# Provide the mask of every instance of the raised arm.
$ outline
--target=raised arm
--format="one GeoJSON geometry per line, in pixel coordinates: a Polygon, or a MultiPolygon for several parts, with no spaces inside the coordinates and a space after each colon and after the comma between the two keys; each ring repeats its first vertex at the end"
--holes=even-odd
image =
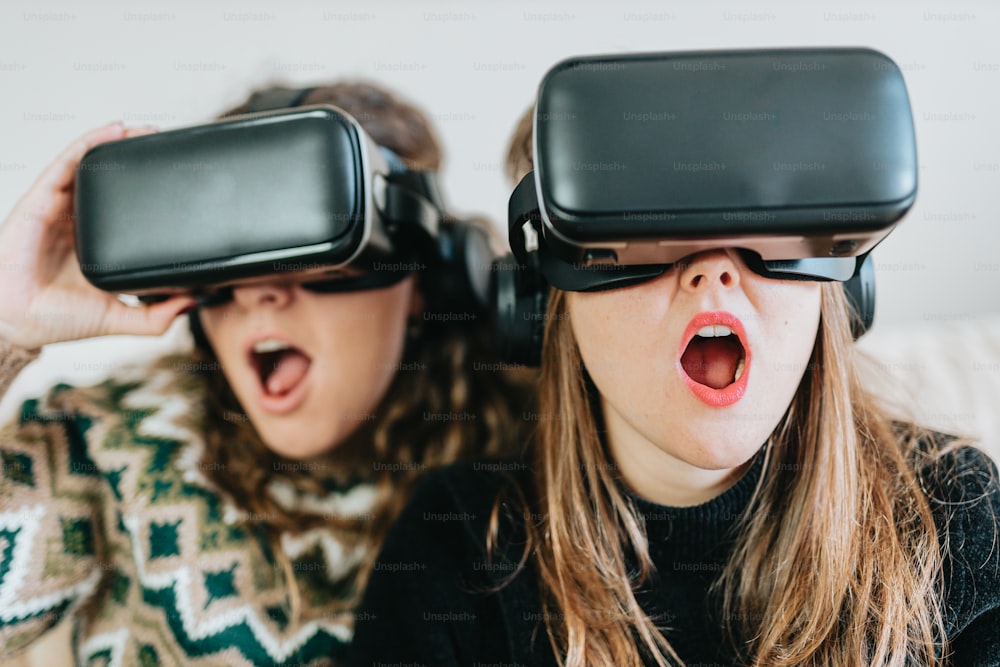
{"type": "MultiPolygon", "coordinates": [[[[60,406],[67,393],[58,387],[44,400],[26,402],[13,422],[0,430],[0,657],[16,653],[91,595],[97,588],[102,572],[101,492],[104,481],[88,454],[84,434],[91,422],[78,416],[71,406],[60,406]]],[[[129,308],[112,295],[91,286],[83,276],[75,254],[73,199],[77,168],[84,153],[97,144],[151,131],[113,124],[91,131],[71,144],[39,177],[0,226],[0,398],[5,394],[13,380],[46,344],[109,334],[158,334],[164,332],[176,315],[194,302],[190,297],[176,297],[154,305],[129,308]]]]}

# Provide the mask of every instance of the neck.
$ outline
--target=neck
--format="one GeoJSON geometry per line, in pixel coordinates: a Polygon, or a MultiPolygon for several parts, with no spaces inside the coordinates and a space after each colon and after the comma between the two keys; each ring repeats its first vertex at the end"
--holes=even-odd
{"type": "Polygon", "coordinates": [[[662,505],[674,507],[688,507],[702,504],[722,494],[738,481],[752,465],[753,457],[739,466],[722,469],[705,469],[691,464],[669,453],[644,437],[619,418],[612,417],[606,420],[608,447],[623,481],[633,492],[650,501],[662,505]]]}

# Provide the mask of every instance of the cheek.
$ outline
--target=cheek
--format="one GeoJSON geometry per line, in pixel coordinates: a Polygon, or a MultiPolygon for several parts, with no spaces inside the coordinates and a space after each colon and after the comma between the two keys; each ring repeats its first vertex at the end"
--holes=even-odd
{"type": "Polygon", "coordinates": [[[821,296],[820,285],[808,282],[806,285],[795,285],[780,301],[783,306],[783,315],[782,327],[785,339],[791,349],[797,350],[801,356],[803,350],[810,351],[814,344],[819,325],[821,296]]]}
{"type": "Polygon", "coordinates": [[[356,391],[361,384],[384,386],[393,375],[401,357],[405,342],[412,289],[411,280],[387,289],[341,296],[337,302],[321,310],[322,314],[317,321],[322,358],[314,360],[340,382],[344,391],[356,391]]]}
{"type": "Polygon", "coordinates": [[[227,306],[208,309],[199,309],[198,315],[204,333],[217,357],[222,361],[233,355],[240,345],[238,330],[234,323],[234,318],[227,316],[227,306]]]}
{"type": "Polygon", "coordinates": [[[656,306],[643,300],[640,294],[631,294],[618,290],[604,293],[568,293],[567,306],[574,337],[577,342],[582,360],[600,393],[609,397],[622,396],[622,400],[633,401],[627,395],[653,381],[653,373],[657,365],[656,360],[660,358],[656,306]]]}
{"type": "Polygon", "coordinates": [[[814,347],[819,327],[821,294],[819,284],[813,283],[793,284],[775,288],[768,296],[766,308],[761,311],[769,314],[763,323],[765,353],[769,358],[765,363],[770,372],[771,380],[779,386],[786,387],[797,387],[806,369],[814,347]]]}
{"type": "Polygon", "coordinates": [[[579,292],[567,292],[566,297],[567,308],[575,337],[582,349],[593,350],[596,355],[613,354],[633,349],[642,342],[647,333],[654,332],[660,325],[665,316],[669,298],[648,289],[646,283],[628,288],[591,293],[579,292]]]}
{"type": "Polygon", "coordinates": [[[617,361],[617,357],[615,344],[621,334],[618,328],[620,308],[615,308],[616,304],[607,302],[600,294],[593,295],[578,293],[568,293],[566,299],[569,322],[583,362],[595,380],[605,374],[601,371],[613,360],[617,361]]]}

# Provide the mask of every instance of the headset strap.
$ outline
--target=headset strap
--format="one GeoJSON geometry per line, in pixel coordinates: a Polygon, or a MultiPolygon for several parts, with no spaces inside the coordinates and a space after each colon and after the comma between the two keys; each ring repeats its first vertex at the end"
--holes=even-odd
{"type": "MultiPolygon", "coordinates": [[[[526,246],[524,224],[530,221],[537,221],[541,218],[535,189],[534,172],[530,170],[518,183],[510,197],[508,208],[508,240],[512,250],[519,261],[525,261],[529,250],[526,246]]],[[[540,231],[535,225],[535,233],[540,231]]]]}
{"type": "Polygon", "coordinates": [[[414,225],[421,230],[431,239],[437,239],[440,232],[442,213],[425,191],[412,187],[412,180],[408,177],[413,174],[426,174],[429,182],[433,181],[432,175],[425,172],[405,172],[390,175],[386,178],[385,203],[383,214],[388,220],[403,221],[408,227],[414,225]]]}

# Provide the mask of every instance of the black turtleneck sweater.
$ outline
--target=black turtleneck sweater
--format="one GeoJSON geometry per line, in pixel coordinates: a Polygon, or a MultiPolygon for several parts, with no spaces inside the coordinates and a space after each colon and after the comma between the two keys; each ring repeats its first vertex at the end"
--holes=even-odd
{"type": "MultiPolygon", "coordinates": [[[[491,512],[498,497],[518,518],[516,485],[524,495],[530,492],[531,476],[523,462],[462,462],[427,474],[386,539],[358,614],[350,664],[357,667],[556,666],[540,605],[535,571],[532,560],[505,585],[500,585],[516,571],[523,544],[523,526],[502,523],[501,550],[487,561],[485,543],[491,512]]],[[[661,506],[629,493],[644,518],[656,575],[636,594],[642,608],[658,623],[669,627],[666,638],[689,667],[716,667],[738,664],[723,632],[719,600],[708,591],[732,551],[734,527],[747,508],[762,471],[763,456],[758,456],[744,476],[721,495],[699,506],[680,508],[661,506]]],[[[1000,499],[995,465],[977,449],[964,448],[948,456],[929,496],[948,500],[950,504],[934,504],[940,536],[949,538],[951,553],[944,566],[946,623],[951,650],[950,666],[961,667],[1000,666],[1000,537],[997,533],[1000,499]]]]}

